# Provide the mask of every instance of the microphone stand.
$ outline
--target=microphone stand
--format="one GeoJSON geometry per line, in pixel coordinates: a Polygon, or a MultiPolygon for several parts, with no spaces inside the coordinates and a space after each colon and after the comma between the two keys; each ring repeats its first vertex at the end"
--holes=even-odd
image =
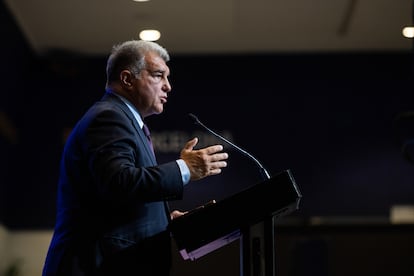
{"type": "MultiPolygon", "coordinates": [[[[274,217],[272,216],[263,221],[251,226],[247,229],[241,229],[242,235],[240,239],[240,276],[275,276],[275,250],[274,227],[274,217]]],[[[189,117],[194,121],[194,123],[202,127],[210,133],[231,146],[252,160],[258,166],[264,181],[268,180],[272,177],[263,166],[256,158],[246,151],[242,149],[222,136],[213,131],[202,123],[193,113],[188,113],[189,117]]]]}

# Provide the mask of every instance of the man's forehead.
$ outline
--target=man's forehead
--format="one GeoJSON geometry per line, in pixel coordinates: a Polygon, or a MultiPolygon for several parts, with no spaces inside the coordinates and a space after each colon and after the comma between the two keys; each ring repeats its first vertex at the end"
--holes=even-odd
{"type": "Polygon", "coordinates": [[[169,69],[164,59],[160,56],[154,53],[150,53],[145,56],[145,58],[147,66],[151,68],[151,69],[155,69],[164,71],[169,70],[169,69]]]}

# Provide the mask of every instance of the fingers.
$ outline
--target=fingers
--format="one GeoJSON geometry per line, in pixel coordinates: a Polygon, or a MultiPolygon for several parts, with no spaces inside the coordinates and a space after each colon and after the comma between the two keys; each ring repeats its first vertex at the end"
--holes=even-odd
{"type": "Polygon", "coordinates": [[[221,145],[212,145],[214,146],[210,146],[203,149],[206,153],[207,154],[213,154],[219,152],[223,150],[223,146],[221,145]]]}
{"type": "Polygon", "coordinates": [[[198,164],[203,165],[209,169],[213,169],[226,167],[228,163],[224,161],[228,159],[228,154],[224,152],[219,152],[224,148],[220,145],[216,145],[218,146],[213,146],[206,148],[201,149],[193,152],[196,152],[198,159],[198,164]]]}
{"type": "Polygon", "coordinates": [[[188,211],[182,212],[178,210],[175,210],[171,212],[170,215],[171,220],[175,219],[187,213],[188,213],[188,211]]]}
{"type": "Polygon", "coordinates": [[[210,155],[209,154],[210,161],[213,162],[224,160],[228,159],[228,154],[226,153],[218,153],[210,155]]]}
{"type": "MultiPolygon", "coordinates": [[[[207,176],[211,176],[219,174],[222,172],[222,169],[220,168],[213,169],[213,168],[209,170],[207,174],[207,176]]],[[[223,167],[225,167],[224,165],[223,167]]]]}
{"type": "Polygon", "coordinates": [[[227,166],[227,162],[225,161],[219,161],[211,163],[210,167],[207,171],[208,176],[220,174],[222,172],[222,168],[228,167],[227,166]]]}

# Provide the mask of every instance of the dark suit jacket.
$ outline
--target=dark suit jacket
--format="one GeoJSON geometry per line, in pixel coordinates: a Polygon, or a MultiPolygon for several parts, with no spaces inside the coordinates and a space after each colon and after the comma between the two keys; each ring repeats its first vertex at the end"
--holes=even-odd
{"type": "Polygon", "coordinates": [[[55,228],[43,271],[43,275],[78,275],[75,271],[83,271],[79,275],[93,275],[101,271],[135,267],[138,271],[161,267],[165,269],[170,266],[170,237],[167,231],[169,215],[164,201],[182,198],[183,185],[179,168],[175,161],[158,165],[152,153],[145,136],[128,107],[115,95],[106,92],[103,98],[92,106],[75,126],[65,145],[61,163],[60,177],[58,186],[57,215],[55,228]]]}

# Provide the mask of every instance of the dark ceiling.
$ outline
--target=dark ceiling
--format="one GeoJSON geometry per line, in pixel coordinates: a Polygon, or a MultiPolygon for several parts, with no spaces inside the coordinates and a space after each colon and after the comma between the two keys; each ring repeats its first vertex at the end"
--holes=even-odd
{"type": "Polygon", "coordinates": [[[140,3],[129,0],[77,0],[67,1],[45,0],[5,0],[23,33],[32,47],[39,55],[52,50],[62,50],[90,54],[106,54],[114,43],[130,39],[137,38],[140,30],[150,28],[160,29],[162,35],[159,43],[166,47],[171,53],[190,54],[223,53],[327,52],[340,51],[410,51],[413,41],[402,36],[401,31],[404,26],[412,24],[413,0],[253,0],[212,0],[208,1],[178,0],[170,1],[156,0],[140,3]]]}

